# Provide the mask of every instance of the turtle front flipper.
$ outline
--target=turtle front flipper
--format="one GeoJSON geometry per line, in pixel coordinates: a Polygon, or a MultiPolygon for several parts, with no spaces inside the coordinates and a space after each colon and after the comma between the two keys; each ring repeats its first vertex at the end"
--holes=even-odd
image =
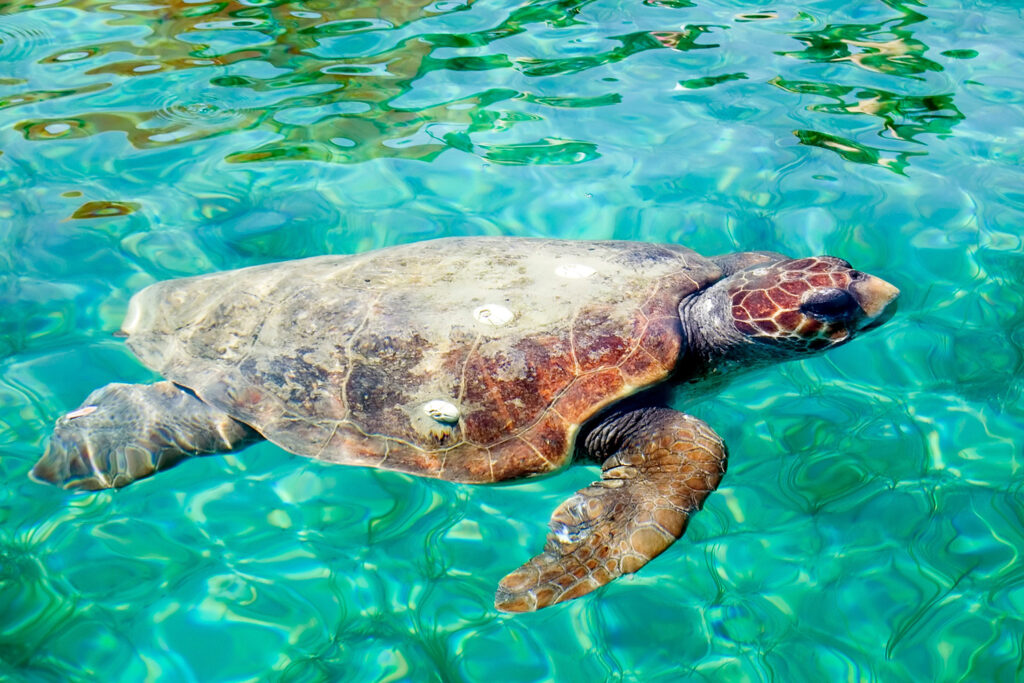
{"type": "Polygon", "coordinates": [[[599,424],[584,440],[583,450],[594,459],[603,459],[601,480],[583,489],[561,504],[552,515],[545,551],[502,579],[494,603],[502,611],[515,612],[530,611],[584,595],[622,575],[636,571],[682,536],[690,514],[700,509],[707,495],[717,487],[726,469],[726,450],[722,441],[703,421],[667,408],[646,408],[612,415],[599,424]]]}
{"type": "Polygon", "coordinates": [[[91,393],[82,406],[58,419],[47,450],[31,471],[34,478],[61,486],[91,490],[123,487],[131,482],[172,466],[189,456],[228,451],[262,438],[257,432],[203,402],[192,393],[168,381],[148,385],[110,384],[91,393]]]}

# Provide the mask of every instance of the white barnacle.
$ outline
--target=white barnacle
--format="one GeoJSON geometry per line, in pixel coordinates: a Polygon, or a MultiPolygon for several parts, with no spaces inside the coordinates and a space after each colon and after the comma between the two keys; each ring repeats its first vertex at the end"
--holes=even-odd
{"type": "Polygon", "coordinates": [[[73,419],[85,416],[93,413],[98,410],[98,406],[92,405],[84,406],[63,415],[67,419],[73,419]]]}
{"type": "Polygon", "coordinates": [[[476,320],[484,324],[497,327],[505,325],[512,321],[515,316],[512,311],[505,307],[497,304],[485,304],[474,309],[473,315],[476,320]]]}
{"type": "Polygon", "coordinates": [[[460,415],[460,411],[457,406],[445,400],[436,399],[427,402],[422,407],[423,412],[435,421],[447,424],[454,424],[458,422],[460,415]]]}
{"type": "Polygon", "coordinates": [[[596,273],[595,269],[586,265],[578,263],[566,263],[558,266],[555,270],[555,274],[561,277],[569,279],[584,279],[596,273]]]}

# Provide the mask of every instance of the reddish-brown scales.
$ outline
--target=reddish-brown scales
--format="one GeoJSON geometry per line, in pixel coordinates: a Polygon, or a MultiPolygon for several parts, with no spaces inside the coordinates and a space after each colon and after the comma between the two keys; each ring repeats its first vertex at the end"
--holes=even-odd
{"type": "Polygon", "coordinates": [[[807,280],[812,286],[822,288],[832,286],[832,277],[828,274],[818,274],[810,276],[807,280]]]}
{"type": "Polygon", "coordinates": [[[785,310],[776,315],[775,319],[780,326],[784,329],[791,330],[795,329],[802,321],[804,317],[802,314],[795,310],[785,310]]]}
{"type": "Polygon", "coordinates": [[[817,259],[812,257],[808,257],[791,261],[790,261],[787,268],[790,272],[794,272],[810,268],[813,265],[817,264],[817,259]]]}
{"type": "Polygon", "coordinates": [[[799,305],[799,298],[787,292],[780,287],[775,287],[767,290],[768,296],[775,305],[780,308],[792,308],[799,305]]]}
{"type": "Polygon", "coordinates": [[[825,348],[833,342],[842,341],[849,337],[849,330],[805,316],[800,306],[812,289],[820,292],[829,288],[847,290],[852,282],[851,270],[846,262],[830,257],[814,257],[779,263],[763,268],[755,268],[739,274],[730,290],[734,327],[743,334],[766,339],[771,338],[788,348],[816,350],[825,348]]]}
{"type": "Polygon", "coordinates": [[[777,310],[777,306],[772,302],[764,291],[759,290],[748,293],[750,294],[743,300],[743,306],[749,313],[752,318],[757,319],[767,318],[777,310]]]}
{"type": "Polygon", "coordinates": [[[734,324],[735,328],[742,333],[749,336],[757,333],[757,328],[750,324],[746,322],[740,321],[735,321],[734,324]]]}
{"type": "MultiPolygon", "coordinates": [[[[802,280],[787,281],[780,284],[780,288],[787,292],[796,296],[800,296],[809,290],[810,286],[806,282],[802,280]]],[[[787,273],[787,275],[791,275],[795,277],[799,277],[799,273],[787,273]]]]}

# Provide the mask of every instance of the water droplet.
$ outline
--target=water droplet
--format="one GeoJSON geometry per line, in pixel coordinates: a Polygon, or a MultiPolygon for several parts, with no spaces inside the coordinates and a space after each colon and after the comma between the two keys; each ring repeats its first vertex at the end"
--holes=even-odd
{"type": "MultiPolygon", "coordinates": [[[[187,92],[187,99],[183,98],[180,93],[168,92],[159,103],[156,113],[158,118],[172,123],[191,125],[202,128],[228,126],[244,120],[251,115],[251,110],[245,106],[244,96],[237,92],[220,88],[211,88],[187,92]]],[[[165,134],[173,131],[164,131],[165,134]]]]}

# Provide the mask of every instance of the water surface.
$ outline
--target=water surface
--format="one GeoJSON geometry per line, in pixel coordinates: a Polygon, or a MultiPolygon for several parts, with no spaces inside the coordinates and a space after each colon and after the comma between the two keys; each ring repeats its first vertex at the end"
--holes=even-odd
{"type": "Polygon", "coordinates": [[[1022,11],[1015,2],[879,0],[754,3],[738,0],[376,1],[0,0],[0,536],[0,676],[18,680],[324,681],[415,680],[1014,681],[1024,677],[1024,542],[1021,368],[1024,346],[1022,11]],[[266,443],[230,457],[201,459],[115,493],[70,494],[26,479],[55,419],[102,383],[154,379],[113,336],[132,293],[156,280],[322,253],[349,253],[434,237],[469,233],[680,242],[709,255],[744,248],[839,255],[901,287],[901,313],[883,328],[824,357],[760,371],[699,402],[678,390],[672,403],[709,421],[731,445],[730,473],[681,541],[637,574],[579,600],[531,615],[498,615],[490,604],[497,580],[542,547],[550,510],[597,475],[591,466],[508,487],[472,487],[306,461],[266,443]]]}

